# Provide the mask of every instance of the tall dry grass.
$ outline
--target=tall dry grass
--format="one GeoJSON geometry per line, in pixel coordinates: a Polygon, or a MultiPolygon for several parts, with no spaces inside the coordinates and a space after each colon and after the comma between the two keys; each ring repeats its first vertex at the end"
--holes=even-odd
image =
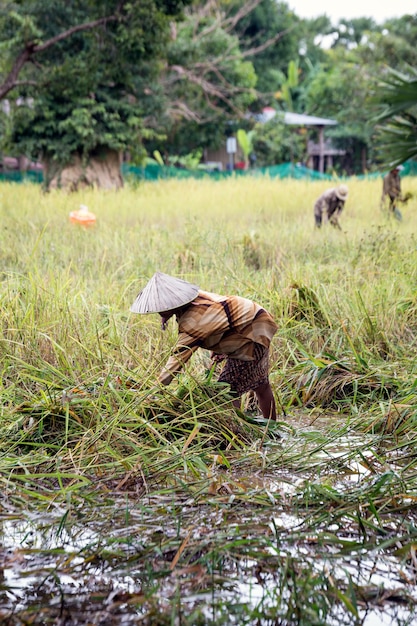
{"type": "MultiPolygon", "coordinates": [[[[28,333],[54,328],[59,344],[67,334],[65,329],[72,328],[72,335],[89,335],[94,327],[106,325],[124,342],[125,334],[133,331],[157,334],[155,319],[129,316],[129,307],[137,293],[156,269],[199,282],[202,288],[223,293],[238,293],[258,299],[280,319],[287,312],[289,288],[293,285],[307,286],[315,292],[330,325],[356,327],[358,333],[372,333],[370,320],[374,320],[382,331],[394,336],[407,334],[407,319],[398,308],[399,304],[413,299],[415,280],[415,255],[416,197],[403,210],[403,223],[388,219],[379,208],[381,181],[349,181],[350,194],[341,221],[342,233],[328,227],[314,231],[312,206],[317,196],[330,185],[324,182],[240,178],[220,182],[185,180],[143,184],[117,192],[88,191],[70,196],[60,191],[44,195],[39,186],[3,184],[0,193],[2,220],[1,245],[2,299],[5,304],[14,302],[13,315],[21,316],[28,333]],[[70,223],[67,215],[81,203],[88,205],[98,218],[96,228],[84,230],[70,223]]],[[[416,194],[417,180],[405,177],[402,185],[416,194]]]]}
{"type": "MultiPolygon", "coordinates": [[[[32,433],[34,427],[43,443],[49,428],[60,444],[72,438],[85,440],[76,450],[90,450],[88,464],[95,467],[97,450],[111,463],[131,454],[114,448],[114,426],[147,418],[149,389],[153,387],[157,372],[175,341],[175,324],[162,334],[157,316],[139,316],[129,313],[131,302],[157,269],[196,282],[204,289],[222,293],[235,293],[258,300],[275,316],[280,326],[271,353],[271,378],[284,420],[296,409],[323,407],[357,416],[365,406],[373,428],[382,428],[391,403],[407,395],[406,416],[413,414],[415,400],[411,386],[415,372],[414,357],[417,300],[415,238],[417,198],[417,179],[405,178],[402,186],[416,196],[403,210],[403,222],[396,222],[380,210],[381,181],[349,180],[349,198],[341,218],[342,232],[328,226],[314,230],[313,203],[329,183],[242,177],[219,182],[186,180],[143,183],[115,192],[91,190],[70,195],[58,190],[45,195],[37,185],[2,184],[0,191],[2,221],[0,305],[2,325],[1,348],[3,437],[13,429],[25,439],[20,423],[32,433]],[[69,212],[85,203],[98,217],[94,228],[84,229],[69,222],[69,212]],[[136,386],[135,396],[125,396],[121,389],[130,378],[136,386]],[[389,407],[376,417],[368,411],[383,402],[389,407]],[[81,389],[81,398],[71,396],[72,388],[81,389]]],[[[209,361],[203,352],[194,357],[186,375],[178,379],[160,400],[159,415],[187,414],[195,425],[199,418],[191,394],[188,405],[170,407],[170,396],[180,383],[192,381],[198,404],[205,403],[193,381],[204,382],[209,361]]],[[[230,406],[208,399],[203,412],[230,420],[230,406]]],[[[130,441],[132,460],[137,453],[137,443],[130,441]]],[[[191,434],[186,428],[181,449],[191,434]]],[[[209,441],[200,434],[193,443],[209,441]]]]}
{"type": "MultiPolygon", "coordinates": [[[[53,615],[54,603],[41,596],[51,570],[59,603],[80,610],[80,601],[60,581],[61,570],[78,580],[85,572],[85,588],[103,578],[89,564],[102,563],[114,585],[127,573],[133,593],[122,592],[121,606],[148,613],[149,623],[205,623],[209,613],[219,623],[264,621],[303,624],[344,623],[362,623],[373,604],[385,606],[393,594],[382,588],[388,572],[396,581],[395,600],[414,609],[410,591],[415,584],[417,396],[415,355],[417,322],[416,257],[417,179],[405,178],[402,186],[416,196],[403,210],[403,222],[394,221],[380,211],[381,181],[349,180],[349,197],[341,220],[342,230],[314,229],[313,202],[329,183],[241,178],[219,182],[187,180],[137,184],[117,192],[89,191],[70,195],[57,191],[45,195],[37,185],[0,185],[0,398],[0,480],[6,517],[23,519],[23,550],[37,514],[44,541],[42,550],[29,549],[23,565],[45,557],[47,566],[35,562],[35,592],[13,602],[9,593],[2,615],[33,622],[33,615],[53,615]],[[205,352],[195,354],[187,371],[166,389],[155,389],[155,378],[176,339],[174,323],[162,334],[157,316],[137,316],[128,311],[135,297],[156,269],[186,278],[209,290],[257,299],[276,317],[279,327],[271,349],[271,380],[281,414],[276,427],[252,416],[244,398],[240,412],[232,409],[227,387],[216,384],[205,352]],[[84,548],[75,543],[73,563],[67,549],[51,550],[48,538],[97,528],[84,548]],[[83,203],[98,216],[96,227],[85,230],[70,223],[69,213],[83,203]],[[260,596],[254,606],[242,602],[242,581],[249,581],[260,596]],[[198,591],[195,606],[180,603],[198,591]],[[160,598],[170,598],[165,614],[160,598]],[[377,586],[372,574],[382,574],[377,586]]],[[[106,617],[112,610],[107,591],[93,596],[105,599],[106,617]]],[[[86,614],[90,620],[93,603],[87,593],[86,614]]]]}

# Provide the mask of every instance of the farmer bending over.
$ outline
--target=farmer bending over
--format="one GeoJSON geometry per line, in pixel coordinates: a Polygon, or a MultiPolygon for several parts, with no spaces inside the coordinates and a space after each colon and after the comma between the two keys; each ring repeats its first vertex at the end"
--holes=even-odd
{"type": "Polygon", "coordinates": [[[162,319],[162,329],[164,330],[169,319],[175,315],[179,330],[178,340],[170,358],[158,377],[160,383],[167,386],[199,347],[211,351],[214,363],[227,359],[218,380],[229,384],[235,398],[234,405],[239,406],[239,397],[250,390],[254,391],[264,418],[276,420],[276,406],[269,380],[269,348],[271,340],[277,330],[277,326],[270,314],[258,304],[248,299],[237,296],[223,296],[203,291],[195,285],[157,271],[140,293],[131,308],[132,312],[143,314],[158,312],[162,319]]]}
{"type": "Polygon", "coordinates": [[[316,201],[314,207],[314,215],[316,227],[320,228],[323,220],[328,220],[332,226],[341,229],[338,218],[344,207],[348,194],[348,187],[342,184],[335,188],[327,189],[316,201]]]}

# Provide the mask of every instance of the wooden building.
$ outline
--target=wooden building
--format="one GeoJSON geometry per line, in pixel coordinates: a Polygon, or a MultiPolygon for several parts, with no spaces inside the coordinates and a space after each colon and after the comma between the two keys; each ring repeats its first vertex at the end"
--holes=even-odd
{"type": "MultiPolygon", "coordinates": [[[[334,163],[334,159],[344,155],[345,151],[334,148],[329,141],[325,139],[325,128],[331,126],[336,126],[338,121],[331,119],[290,112],[277,112],[273,107],[265,107],[260,115],[255,116],[258,122],[264,123],[270,120],[278,114],[281,115],[284,123],[290,125],[299,127],[312,128],[316,130],[318,134],[318,142],[316,143],[311,140],[307,140],[307,166],[322,173],[332,168],[334,163]]],[[[244,159],[242,153],[238,145],[236,154],[232,157],[227,151],[226,144],[217,150],[212,150],[206,149],[204,152],[204,162],[214,169],[230,169],[233,163],[233,168],[240,167],[244,159]]]]}

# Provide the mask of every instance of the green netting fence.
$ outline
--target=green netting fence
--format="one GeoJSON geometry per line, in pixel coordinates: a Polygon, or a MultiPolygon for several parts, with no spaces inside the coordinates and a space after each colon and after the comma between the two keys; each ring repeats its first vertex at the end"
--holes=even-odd
{"type": "Polygon", "coordinates": [[[333,176],[326,174],[322,174],[303,166],[291,163],[286,163],[262,168],[256,168],[245,170],[240,169],[217,171],[211,171],[204,169],[189,170],[168,166],[162,166],[151,164],[145,167],[123,166],[123,172],[124,176],[148,180],[156,180],[170,178],[211,178],[215,180],[221,180],[232,177],[260,177],[267,176],[271,178],[289,178],[319,180],[331,180],[333,176]]]}
{"type": "MultiPolygon", "coordinates": [[[[183,179],[188,178],[199,179],[208,178],[216,180],[221,180],[231,177],[266,177],[282,179],[289,178],[303,180],[327,180],[356,178],[357,179],[377,179],[385,175],[387,171],[373,172],[353,177],[321,173],[301,165],[292,163],[283,163],[283,164],[261,168],[255,168],[247,170],[239,170],[211,171],[204,169],[189,170],[168,166],[162,166],[155,164],[150,164],[143,167],[138,167],[127,164],[122,164],[122,174],[126,180],[132,180],[155,181],[172,178],[183,179]]],[[[28,182],[43,183],[43,175],[41,171],[16,171],[0,172],[0,181],[6,181],[20,183],[28,182]]],[[[400,176],[417,176],[417,161],[408,161],[404,166],[400,176]]]]}
{"type": "Polygon", "coordinates": [[[18,171],[12,170],[14,171],[6,171],[0,172],[0,181],[14,182],[19,183],[27,182],[42,183],[43,181],[43,176],[42,172],[37,170],[18,171]]]}

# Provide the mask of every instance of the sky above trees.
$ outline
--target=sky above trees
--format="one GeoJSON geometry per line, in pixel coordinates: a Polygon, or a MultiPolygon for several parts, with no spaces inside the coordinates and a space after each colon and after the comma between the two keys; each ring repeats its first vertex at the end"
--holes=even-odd
{"type": "Polygon", "coordinates": [[[305,18],[311,18],[325,14],[331,19],[332,23],[337,23],[340,19],[345,18],[349,19],[363,17],[372,17],[378,24],[393,17],[398,18],[408,14],[412,15],[417,13],[417,7],[416,0],[396,0],[396,2],[390,2],[378,0],[369,0],[365,3],[361,0],[349,0],[349,2],[335,2],[335,0],[321,0],[317,3],[310,0],[288,0],[289,7],[300,17],[305,18]]]}

